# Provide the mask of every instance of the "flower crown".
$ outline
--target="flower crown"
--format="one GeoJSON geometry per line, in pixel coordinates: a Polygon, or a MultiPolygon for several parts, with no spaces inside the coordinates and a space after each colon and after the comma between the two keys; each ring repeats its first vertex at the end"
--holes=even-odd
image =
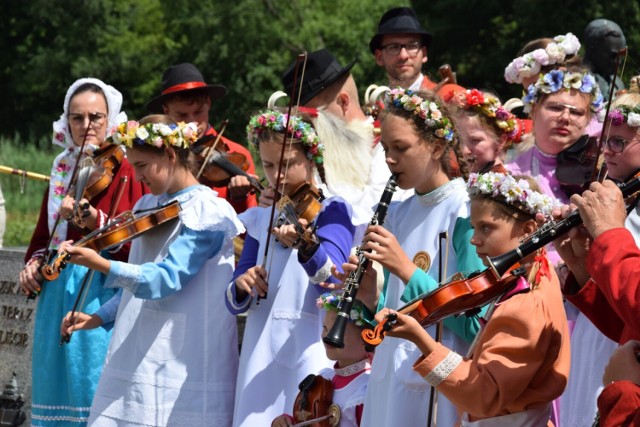
{"type": "Polygon", "coordinates": [[[577,37],[570,32],[565,35],[560,35],[553,38],[554,42],[550,43],[544,48],[537,49],[513,60],[505,69],[504,76],[507,82],[512,83],[522,83],[524,79],[534,76],[539,75],[542,66],[551,65],[564,62],[567,56],[575,55],[581,47],[580,43],[577,37]]]}
{"type": "Polygon", "coordinates": [[[544,95],[556,92],[564,88],[568,90],[575,89],[587,94],[591,95],[592,99],[590,107],[595,113],[599,112],[602,108],[604,100],[599,87],[593,75],[587,72],[584,73],[559,70],[553,70],[548,73],[540,76],[535,84],[529,86],[525,95],[522,99],[524,106],[524,112],[528,113],[536,102],[544,95]]]}
{"type": "Polygon", "coordinates": [[[385,105],[390,105],[410,111],[423,120],[426,125],[437,138],[444,139],[448,141],[452,141],[454,136],[454,129],[451,120],[443,115],[437,103],[430,101],[419,96],[413,91],[408,89],[406,90],[398,87],[387,92],[385,99],[385,105]]]}
{"type": "Polygon", "coordinates": [[[498,98],[489,94],[486,94],[476,89],[472,89],[458,92],[454,95],[453,102],[457,104],[462,108],[466,110],[474,110],[491,119],[494,124],[499,131],[507,136],[508,140],[513,141],[517,139],[520,133],[519,124],[515,116],[511,112],[504,108],[498,98]]]}
{"type": "Polygon", "coordinates": [[[152,123],[141,124],[136,121],[128,121],[119,124],[110,130],[107,140],[113,144],[124,145],[131,149],[134,145],[141,145],[148,144],[160,148],[163,146],[169,147],[169,146],[186,149],[197,140],[197,124],[180,122],[176,124],[152,123]]]}
{"type": "MultiPolygon", "coordinates": [[[[290,118],[286,134],[302,142],[307,148],[307,157],[312,160],[317,164],[323,164],[323,157],[324,147],[312,125],[301,118],[293,115],[290,118]]],[[[266,131],[274,131],[279,133],[283,133],[287,122],[288,115],[274,110],[267,110],[251,118],[247,127],[248,140],[255,145],[258,145],[261,135],[266,131]]]]}
{"type": "Polygon", "coordinates": [[[470,174],[467,185],[468,191],[471,196],[478,195],[486,196],[490,198],[498,198],[497,200],[507,204],[534,216],[538,213],[542,214],[547,218],[551,218],[551,213],[554,208],[558,208],[562,205],[557,199],[530,189],[529,182],[524,179],[516,180],[513,175],[493,172],[489,172],[482,174],[474,173],[470,174]]]}
{"type": "Polygon", "coordinates": [[[640,127],[640,104],[633,107],[626,105],[620,105],[612,109],[609,113],[610,120],[612,125],[620,125],[625,124],[631,127],[640,127]]]}
{"type": "MultiPolygon", "coordinates": [[[[329,311],[338,312],[338,307],[341,297],[341,293],[332,292],[328,292],[321,295],[316,301],[317,307],[329,311]]],[[[357,326],[365,326],[367,323],[364,316],[362,303],[358,300],[354,300],[349,316],[349,320],[357,326]]]]}

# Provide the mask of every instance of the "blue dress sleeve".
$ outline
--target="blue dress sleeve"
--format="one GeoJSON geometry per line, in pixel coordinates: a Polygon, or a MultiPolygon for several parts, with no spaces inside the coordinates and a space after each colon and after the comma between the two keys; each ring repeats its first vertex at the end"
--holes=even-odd
{"type": "Polygon", "coordinates": [[[224,231],[192,230],[182,225],[179,235],[169,246],[168,253],[163,260],[157,263],[150,262],[139,265],[113,261],[105,283],[105,287],[112,288],[124,288],[132,292],[136,297],[144,299],[160,299],[177,293],[198,273],[206,261],[216,255],[222,247],[225,235],[224,231]]]}
{"type": "Polygon", "coordinates": [[[299,255],[299,260],[313,284],[318,284],[322,282],[338,282],[331,274],[331,268],[334,264],[342,272],[342,264],[346,262],[350,253],[356,227],[352,224],[350,208],[343,202],[336,201],[331,203],[321,212],[316,223],[317,227],[315,232],[320,244],[314,254],[307,260],[302,262],[299,255]]]}
{"type": "Polygon", "coordinates": [[[117,312],[122,296],[122,291],[120,288],[112,297],[97,310],[94,314],[98,316],[102,319],[102,328],[108,331],[112,329],[116,316],[117,312]]]}

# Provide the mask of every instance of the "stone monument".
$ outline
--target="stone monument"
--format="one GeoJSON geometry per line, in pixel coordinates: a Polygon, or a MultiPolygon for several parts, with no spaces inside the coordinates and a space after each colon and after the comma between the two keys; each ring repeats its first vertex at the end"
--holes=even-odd
{"type": "MultiPolygon", "coordinates": [[[[34,300],[28,300],[20,290],[18,280],[19,274],[24,265],[24,250],[0,249],[0,387],[4,387],[4,391],[0,399],[0,405],[12,406],[19,411],[14,413],[6,412],[6,416],[20,417],[19,412],[23,411],[26,418],[24,425],[30,425],[31,401],[31,358],[33,323],[35,319],[36,304],[34,300]],[[16,386],[19,390],[13,390],[13,383],[14,379],[16,386]],[[23,406],[19,399],[23,399],[23,406]]],[[[0,419],[0,426],[21,424],[5,424],[5,412],[0,419]]]]}

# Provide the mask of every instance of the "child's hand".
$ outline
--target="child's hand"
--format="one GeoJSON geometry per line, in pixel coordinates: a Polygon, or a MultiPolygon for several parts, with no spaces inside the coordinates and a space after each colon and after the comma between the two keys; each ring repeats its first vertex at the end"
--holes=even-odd
{"type": "MultiPolygon", "coordinates": [[[[372,312],[375,312],[380,294],[380,291],[377,285],[377,272],[370,262],[360,282],[356,297],[372,312]]],[[[337,266],[332,266],[331,272],[334,277],[340,281],[340,283],[332,283],[326,282],[320,283],[320,286],[330,290],[343,289],[349,274],[357,269],[359,258],[355,255],[350,255],[347,263],[342,264],[344,273],[338,271],[337,266]]]]}
{"type": "Polygon", "coordinates": [[[434,350],[437,343],[435,341],[418,322],[415,318],[387,308],[384,308],[375,315],[375,320],[380,323],[388,321],[387,316],[392,313],[397,316],[392,328],[385,334],[392,337],[401,338],[410,341],[416,344],[423,354],[428,355],[434,350]]]}
{"type": "MultiPolygon", "coordinates": [[[[278,227],[273,228],[272,232],[280,243],[286,247],[300,248],[302,243],[300,235],[296,226],[292,224],[285,224],[278,227]]],[[[301,218],[297,220],[302,229],[306,230],[310,223],[305,219],[301,218]]]]}
{"type": "Polygon", "coordinates": [[[371,249],[373,252],[364,255],[368,258],[377,261],[392,274],[400,278],[404,283],[408,282],[417,267],[407,256],[401,247],[396,238],[390,231],[379,225],[369,226],[365,235],[363,249],[371,249]]]}
{"type": "Polygon", "coordinates": [[[69,311],[62,321],[60,330],[61,336],[69,336],[73,331],[80,330],[87,330],[94,329],[102,325],[103,321],[98,315],[90,315],[80,312],[73,313],[69,311]]]}
{"type": "Polygon", "coordinates": [[[262,265],[258,265],[249,269],[243,274],[236,279],[235,283],[237,296],[239,300],[243,300],[246,296],[248,294],[255,298],[258,295],[263,298],[266,294],[268,289],[267,277],[267,273],[265,269],[262,265]]]}
{"type": "Polygon", "coordinates": [[[292,417],[291,416],[287,414],[283,414],[274,419],[271,425],[271,427],[286,427],[294,425],[294,421],[292,417]]]}
{"type": "Polygon", "coordinates": [[[95,251],[89,248],[76,246],[72,246],[72,241],[65,241],[58,247],[58,254],[65,252],[71,255],[68,262],[75,264],[84,266],[101,272],[107,274],[110,268],[110,262],[101,256],[95,251]]]}

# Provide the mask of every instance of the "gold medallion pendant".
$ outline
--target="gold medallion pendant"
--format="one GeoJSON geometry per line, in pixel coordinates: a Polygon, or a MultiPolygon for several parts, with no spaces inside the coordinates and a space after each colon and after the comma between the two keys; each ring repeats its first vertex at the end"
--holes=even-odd
{"type": "Polygon", "coordinates": [[[414,256],[412,260],[413,263],[419,268],[425,272],[427,272],[429,269],[431,265],[431,259],[429,255],[426,251],[418,251],[414,256]]]}

